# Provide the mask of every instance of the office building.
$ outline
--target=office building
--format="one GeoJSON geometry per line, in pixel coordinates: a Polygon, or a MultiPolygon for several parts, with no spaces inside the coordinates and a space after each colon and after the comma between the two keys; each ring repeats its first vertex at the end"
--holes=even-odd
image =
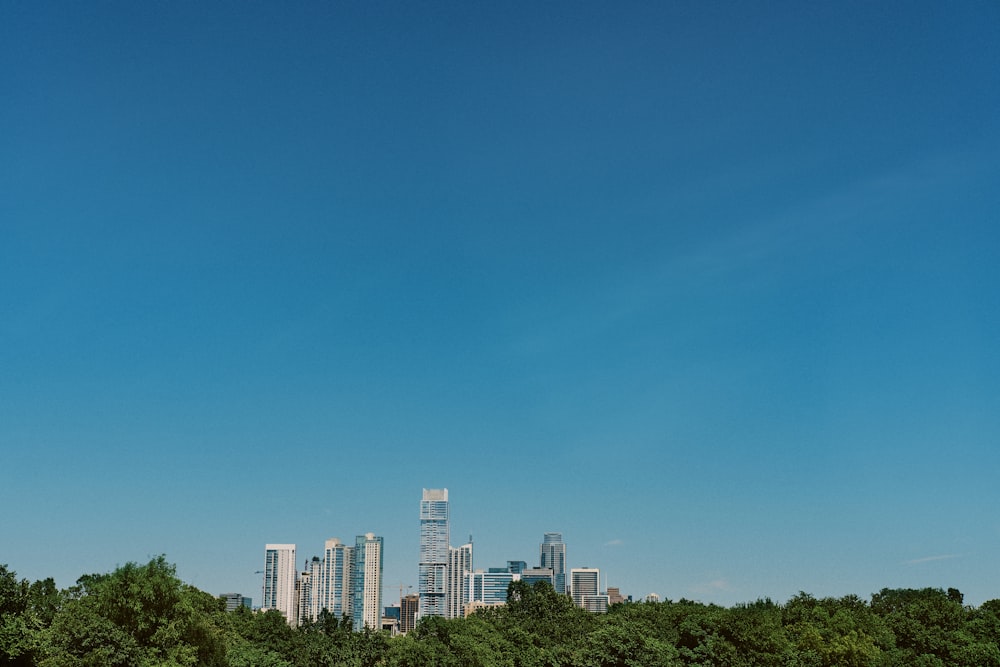
{"type": "Polygon", "coordinates": [[[320,572],[320,609],[325,609],[337,619],[341,619],[344,615],[353,616],[352,595],[353,597],[352,563],[354,547],[344,544],[337,538],[331,538],[325,541],[324,555],[320,572]]]}
{"type": "Polygon", "coordinates": [[[383,556],[382,552],[383,538],[372,533],[368,533],[362,536],[357,536],[354,552],[353,583],[353,612],[352,616],[354,629],[359,631],[367,627],[376,630],[380,629],[382,615],[382,582],[383,556]]]}
{"type": "Polygon", "coordinates": [[[498,605],[506,603],[508,588],[511,582],[517,579],[521,575],[516,575],[509,572],[504,568],[491,568],[491,571],[478,570],[465,575],[466,599],[466,604],[473,603],[481,603],[486,606],[498,605]]]}
{"type": "Polygon", "coordinates": [[[448,489],[424,489],[420,506],[420,548],[418,568],[419,616],[447,616],[447,570],[450,542],[448,489]]]}
{"type": "Polygon", "coordinates": [[[554,587],[554,579],[552,569],[548,568],[527,568],[520,573],[520,580],[526,583],[527,585],[532,586],[539,581],[543,581],[554,587]]]}
{"type": "Polygon", "coordinates": [[[265,549],[265,557],[264,578],[262,592],[262,610],[276,609],[284,615],[288,623],[293,626],[297,625],[296,584],[296,544],[266,544],[265,549]]]}
{"type": "Polygon", "coordinates": [[[585,597],[590,596],[598,596],[600,593],[600,569],[583,567],[584,568],[572,568],[570,572],[570,585],[571,593],[574,604],[581,607],[585,607],[585,597]]]}
{"type": "Polygon", "coordinates": [[[414,628],[419,609],[419,596],[415,594],[403,596],[400,603],[400,632],[405,634],[414,628]]]}
{"type": "Polygon", "coordinates": [[[468,602],[466,593],[467,589],[463,584],[465,575],[473,571],[473,546],[471,541],[460,547],[449,549],[449,557],[447,570],[446,603],[446,610],[445,614],[447,618],[459,618],[463,616],[464,605],[468,602]]]}
{"type": "Polygon", "coordinates": [[[513,574],[520,574],[527,569],[527,563],[524,561],[507,560],[507,571],[513,574]]]}
{"type": "Polygon", "coordinates": [[[587,611],[593,613],[605,613],[608,611],[609,603],[609,595],[584,595],[582,601],[582,607],[587,611]]]}
{"type": "Polygon", "coordinates": [[[562,540],[562,534],[557,532],[544,533],[543,542],[540,546],[540,568],[547,568],[553,570],[553,584],[557,593],[564,595],[567,591],[566,566],[566,546],[562,540]]]}
{"type": "Polygon", "coordinates": [[[225,607],[227,612],[231,612],[243,607],[250,609],[252,606],[252,598],[246,597],[239,593],[225,593],[218,596],[225,601],[225,607]]]}

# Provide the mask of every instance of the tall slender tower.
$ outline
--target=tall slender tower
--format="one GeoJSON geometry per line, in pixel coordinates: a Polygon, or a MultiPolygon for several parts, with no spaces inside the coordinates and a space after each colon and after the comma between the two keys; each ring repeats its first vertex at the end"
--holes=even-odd
{"type": "Polygon", "coordinates": [[[381,626],[382,608],[382,554],[383,538],[372,533],[357,536],[354,552],[353,599],[353,612],[352,617],[354,629],[361,630],[367,627],[374,630],[379,630],[381,626]]]}
{"type": "Polygon", "coordinates": [[[418,590],[420,597],[420,607],[419,616],[447,616],[447,570],[450,542],[448,489],[424,489],[420,507],[420,551],[418,569],[418,590]]]}
{"type": "Polygon", "coordinates": [[[265,563],[261,610],[277,609],[284,615],[288,623],[293,626],[297,626],[296,583],[296,544],[266,544],[265,549],[265,563]]]}
{"type": "Polygon", "coordinates": [[[352,562],[354,547],[343,544],[336,538],[331,538],[325,541],[325,549],[320,574],[320,609],[325,609],[338,620],[344,615],[353,616],[352,595],[353,597],[352,562]]]}
{"type": "Polygon", "coordinates": [[[466,588],[463,584],[465,576],[473,571],[473,545],[470,538],[470,542],[457,548],[450,548],[447,572],[446,613],[446,618],[463,618],[465,604],[469,602],[466,588]]]}
{"type": "Polygon", "coordinates": [[[307,561],[305,567],[299,574],[297,603],[298,607],[298,620],[300,624],[318,619],[321,606],[320,594],[321,584],[320,578],[321,562],[319,557],[313,556],[311,561],[307,561]]]}
{"type": "Polygon", "coordinates": [[[544,533],[543,542],[540,546],[540,568],[547,568],[552,569],[555,591],[560,594],[567,593],[566,568],[566,546],[562,540],[562,534],[558,532],[544,533]]]}

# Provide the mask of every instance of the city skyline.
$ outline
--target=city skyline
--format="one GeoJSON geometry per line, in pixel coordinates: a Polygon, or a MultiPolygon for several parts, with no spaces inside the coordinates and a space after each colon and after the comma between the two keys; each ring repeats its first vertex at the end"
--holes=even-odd
{"type": "Polygon", "coordinates": [[[472,534],[477,568],[536,561],[545,532],[562,532],[568,567],[595,567],[620,592],[729,605],[764,597],[870,595],[884,588],[957,587],[970,605],[1000,597],[1000,522],[983,508],[1000,506],[1000,224],[996,166],[1000,161],[1000,6],[995,1],[884,3],[580,2],[438,3],[73,3],[44,1],[0,3],[0,318],[0,559],[21,576],[71,586],[78,577],[165,554],[184,581],[210,592],[259,596],[262,544],[294,544],[319,558],[330,535],[353,547],[360,529],[384,537],[384,595],[419,591],[417,489],[450,489],[449,541],[435,568],[472,534]]]}

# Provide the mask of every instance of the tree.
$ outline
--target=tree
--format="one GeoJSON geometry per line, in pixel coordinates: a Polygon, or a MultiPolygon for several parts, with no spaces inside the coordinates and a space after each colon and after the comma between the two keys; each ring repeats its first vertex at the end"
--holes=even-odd
{"type": "Polygon", "coordinates": [[[175,575],[175,568],[160,555],[145,565],[130,563],[120,567],[110,574],[81,577],[66,603],[54,614],[52,624],[46,633],[47,645],[42,667],[60,667],[74,665],[167,665],[176,666],[197,665],[225,667],[225,647],[219,629],[213,624],[212,613],[220,611],[220,603],[213,597],[181,582],[175,575]]]}

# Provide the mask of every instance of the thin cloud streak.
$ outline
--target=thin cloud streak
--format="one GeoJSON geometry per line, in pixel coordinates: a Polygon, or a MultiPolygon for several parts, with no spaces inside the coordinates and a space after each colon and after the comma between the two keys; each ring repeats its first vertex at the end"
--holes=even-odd
{"type": "Polygon", "coordinates": [[[945,555],[941,555],[918,558],[916,559],[905,561],[904,564],[908,565],[912,565],[930,562],[959,558],[961,556],[954,554],[949,554],[945,555]]]}

